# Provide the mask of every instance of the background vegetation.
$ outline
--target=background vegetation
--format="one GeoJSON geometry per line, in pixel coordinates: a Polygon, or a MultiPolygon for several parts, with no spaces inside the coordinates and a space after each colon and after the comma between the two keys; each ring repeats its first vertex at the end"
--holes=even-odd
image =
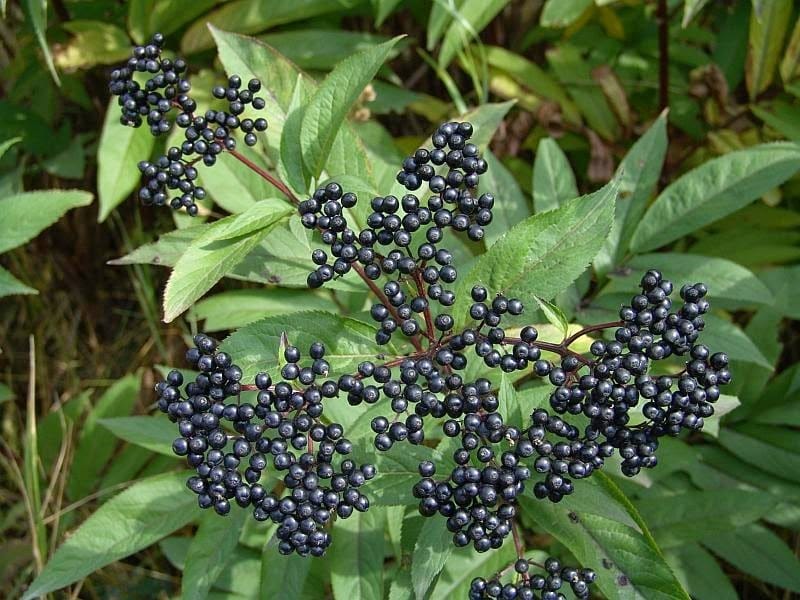
{"type": "MultiPolygon", "coordinates": [[[[160,146],[143,130],[123,129],[110,105],[105,81],[111,65],[126,60],[130,45],[160,30],[190,63],[198,97],[231,66],[235,33],[252,35],[278,50],[316,81],[352,54],[406,33],[348,117],[372,164],[393,166],[443,119],[470,112],[492,135],[488,153],[500,207],[487,244],[522,219],[580,193],[596,190],[624,165],[623,194],[608,245],[594,263],[595,278],[585,277],[558,298],[571,324],[604,320],[635,287],[635,273],[653,266],[675,281],[707,281],[716,310],[707,343],[726,350],[734,361],[735,388],[725,416],[700,435],[664,443],[662,465],[634,481],[613,478],[636,507],[680,583],[697,599],[788,598],[800,593],[800,419],[798,353],[800,226],[800,40],[799,8],[790,0],[526,0],[295,0],[291,2],[135,0],[120,4],[101,0],[1,1],[0,51],[0,340],[0,597],[19,598],[65,538],[92,513],[133,481],[167,473],[142,494],[161,494],[177,465],[151,419],[156,365],[180,365],[188,334],[198,326],[223,335],[249,322],[312,308],[359,315],[364,297],[343,288],[332,296],[292,290],[298,266],[277,263],[276,272],[224,279],[183,318],[164,324],[161,295],[185,228],[199,223],[166,211],[142,209],[131,195],[137,182],[135,163],[160,146]],[[656,196],[672,210],[644,213],[656,196]]],[[[207,597],[247,597],[269,593],[277,572],[296,598],[358,596],[351,582],[358,577],[372,585],[361,597],[405,597],[404,579],[427,561],[419,546],[420,523],[401,507],[386,509],[373,534],[380,543],[370,565],[346,564],[345,555],[309,563],[282,563],[271,549],[261,558],[267,532],[241,524],[228,543],[231,561],[207,583],[207,597]]],[[[218,539],[222,534],[184,505],[168,505],[165,529],[142,537],[125,552],[99,559],[100,569],[55,596],[90,598],[172,597],[180,593],[183,569],[194,582],[213,557],[193,558],[193,539],[218,539]]],[[[570,507],[531,509],[529,545],[587,562],[615,562],[615,597],[677,597],[637,578],[647,567],[632,563],[619,545],[598,538],[589,547],[560,533],[567,510],[594,512],[611,505],[606,491],[588,485],[570,507]]],[[[200,222],[243,210],[267,191],[246,172],[228,163],[203,179],[211,195],[200,222]]],[[[474,575],[490,573],[508,558],[453,553],[438,578],[415,575],[413,593],[439,598],[461,593],[474,575]]],[[[613,510],[597,515],[600,524],[623,519],[613,510]]],[[[258,258],[276,259],[267,243],[258,258]]],[[[376,184],[395,175],[376,171],[376,184]]],[[[271,150],[280,144],[269,131],[271,150]]]]}

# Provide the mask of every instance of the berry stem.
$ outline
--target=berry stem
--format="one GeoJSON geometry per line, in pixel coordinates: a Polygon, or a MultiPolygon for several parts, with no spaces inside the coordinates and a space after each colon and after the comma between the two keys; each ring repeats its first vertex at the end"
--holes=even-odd
{"type": "MultiPolygon", "coordinates": [[[[397,313],[395,307],[391,304],[386,296],[383,292],[365,273],[362,266],[357,263],[353,263],[352,267],[358,274],[383,305],[387,307],[390,313],[397,323],[402,322],[397,313]]],[[[418,336],[413,336],[410,340],[416,351],[420,352],[424,351],[420,342],[418,336]]]]}
{"type": "MultiPolygon", "coordinates": [[[[512,533],[514,544],[518,559],[524,559],[525,550],[524,545],[517,521],[515,518],[512,522],[512,533]]],[[[530,578],[530,576],[527,572],[522,574],[523,580],[527,582],[530,578]]]]}
{"type": "Polygon", "coordinates": [[[295,206],[299,204],[299,200],[295,194],[280,180],[275,177],[266,170],[254,163],[236,150],[227,151],[235,158],[252,170],[284,194],[291,203],[295,206]]]}
{"type": "MultiPolygon", "coordinates": [[[[427,302],[423,312],[426,325],[427,337],[430,343],[433,344],[435,340],[435,331],[429,305],[427,302]]],[[[413,273],[413,277],[419,297],[427,299],[421,274],[418,269],[413,273]]]]}
{"type": "Polygon", "coordinates": [[[615,321],[613,322],[601,323],[585,327],[571,335],[567,337],[562,341],[561,346],[565,348],[572,344],[577,339],[592,332],[611,328],[620,327],[625,324],[621,321],[615,321]]]}

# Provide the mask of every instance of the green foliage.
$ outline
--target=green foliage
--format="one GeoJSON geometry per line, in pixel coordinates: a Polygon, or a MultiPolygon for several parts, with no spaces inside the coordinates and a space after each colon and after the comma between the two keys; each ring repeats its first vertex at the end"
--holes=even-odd
{"type": "MultiPolygon", "coordinates": [[[[620,478],[612,465],[558,505],[527,498],[521,506],[523,533],[552,554],[597,570],[599,592],[609,598],[725,600],[747,595],[800,593],[796,547],[800,525],[800,460],[796,324],[800,250],[800,13],[791,1],[670,2],[669,56],[659,56],[655,3],[573,0],[515,3],[504,0],[295,0],[291,2],[135,0],[126,4],[27,1],[2,7],[14,36],[0,113],[0,302],[15,316],[43,303],[55,315],[55,282],[33,275],[50,257],[25,245],[37,238],[86,240],[86,230],[71,227],[88,214],[117,246],[92,255],[130,269],[140,295],[164,294],[163,315],[173,338],[162,351],[158,323],[137,358],[156,352],[161,363],[179,362],[178,339],[199,328],[216,332],[248,377],[279,366],[282,339],[300,347],[321,339],[338,373],[376,357],[369,296],[351,275],[336,280],[320,292],[305,289],[315,237],[304,230],[276,187],[227,153],[199,176],[209,195],[200,225],[136,215],[137,164],[165,146],[145,131],[121,126],[103,83],[110,65],[125,60],[129,37],[141,43],[160,30],[189,58],[199,85],[234,73],[264,82],[269,128],[258,148],[239,151],[303,198],[316,186],[333,179],[358,192],[360,203],[349,216],[363,228],[371,195],[407,193],[394,180],[401,161],[444,119],[471,120],[490,169],[480,186],[496,192],[495,220],[480,244],[448,239],[460,266],[454,315],[463,320],[469,289],[476,283],[521,298],[544,339],[556,343],[588,322],[615,320],[620,305],[636,292],[641,271],[654,267],[676,282],[707,282],[714,311],[706,320],[705,340],[734,360],[734,390],[719,400],[701,435],[664,442],[658,467],[636,481],[620,478]],[[669,77],[668,110],[657,101],[664,69],[669,77]],[[68,224],[54,225],[70,210],[88,206],[96,194],[99,208],[70,212],[68,224]]],[[[177,576],[182,585],[143,591],[194,598],[463,598],[473,577],[499,572],[516,559],[512,542],[486,555],[455,548],[441,520],[421,520],[410,492],[420,460],[450,461],[452,447],[407,446],[374,456],[370,420],[380,412],[373,406],[349,407],[344,398],[327,400],[325,416],[345,424],[357,458],[374,462],[379,473],[369,486],[371,510],[334,524],[334,547],[320,562],[277,555],[274,525],[252,524],[236,506],[227,519],[201,515],[170,450],[175,424],[150,415],[151,391],[140,394],[140,372],[123,377],[101,394],[60,388],[37,399],[40,414],[22,418],[26,390],[16,369],[8,386],[0,383],[0,404],[8,423],[26,425],[4,441],[20,459],[23,492],[3,494],[0,535],[24,521],[24,540],[0,541],[0,556],[24,556],[7,597],[37,597],[90,578],[97,597],[110,597],[125,579],[108,566],[124,558],[177,576]],[[76,508],[53,507],[57,487],[76,508]]],[[[535,407],[548,405],[549,389],[509,374],[495,381],[504,418],[520,425],[535,407]]],[[[114,304],[108,311],[124,330],[158,318],[140,299],[141,315],[114,304]]],[[[405,354],[409,347],[399,341],[380,348],[387,360],[405,354]]],[[[109,269],[87,275],[105,292],[109,269]]],[[[40,381],[77,368],[65,359],[57,375],[39,373],[40,381]]],[[[436,446],[441,432],[426,430],[426,440],[436,446]]],[[[18,339],[2,349],[23,355],[18,339]]]]}

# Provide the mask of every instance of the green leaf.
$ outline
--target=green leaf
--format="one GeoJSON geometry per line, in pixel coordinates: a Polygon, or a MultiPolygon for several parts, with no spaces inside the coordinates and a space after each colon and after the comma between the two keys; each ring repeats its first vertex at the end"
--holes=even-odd
{"type": "Polygon", "coordinates": [[[773,0],[765,3],[760,16],[754,9],[750,19],[747,60],[745,66],[745,79],[750,99],[753,100],[771,84],[779,60],[784,38],[790,22],[790,16],[792,12],[793,0],[773,0]]]}
{"type": "Polygon", "coordinates": [[[261,565],[261,581],[260,598],[302,598],[303,590],[314,562],[306,557],[302,557],[296,554],[285,556],[275,551],[273,539],[268,539],[262,552],[261,565]]]}
{"type": "Polygon", "coordinates": [[[671,184],[662,192],[640,221],[631,241],[630,248],[635,252],[641,252],[657,248],[680,238],[741,208],[785,181],[800,169],[800,146],[792,143],[781,142],[754,146],[746,149],[729,153],[707,162],[687,173],[671,184]]]}
{"type": "Polygon", "coordinates": [[[112,64],[124,61],[130,54],[130,41],[125,31],[113,24],[100,21],[96,21],[76,19],[71,21],[63,22],[62,27],[74,35],[66,44],[60,46],[55,56],[55,62],[57,66],[69,72],[76,69],[85,69],[98,64],[112,64]]]}
{"type": "Polygon", "coordinates": [[[26,192],[0,199],[0,212],[4,216],[0,223],[0,253],[23,244],[34,238],[43,230],[54,223],[70,209],[85,206],[91,203],[93,197],[91,193],[79,190],[47,190],[26,192]]]}
{"type": "Polygon", "coordinates": [[[431,593],[430,598],[450,598],[454,599],[468,598],[472,580],[476,577],[484,577],[488,574],[497,573],[510,564],[517,558],[512,543],[508,543],[495,550],[477,554],[469,550],[455,550],[448,559],[431,593]]]}
{"type": "Polygon", "coordinates": [[[3,141],[0,145],[0,159],[2,159],[9,149],[21,141],[23,139],[20,137],[14,137],[3,141]]]}
{"type": "Polygon", "coordinates": [[[535,213],[541,213],[558,208],[562,203],[578,196],[578,191],[574,174],[567,158],[556,141],[551,138],[543,138],[539,143],[534,161],[532,186],[533,190],[533,202],[535,213]]]}
{"type": "Polygon", "coordinates": [[[504,48],[495,46],[487,46],[484,50],[487,64],[503,72],[532,92],[535,96],[554,101],[559,104],[565,120],[569,123],[579,126],[582,122],[579,110],[575,104],[569,97],[565,89],[554,76],[523,56],[514,53],[504,48]]]}
{"type": "Polygon", "coordinates": [[[597,192],[568,202],[558,209],[535,215],[512,228],[483,255],[476,260],[470,274],[462,279],[457,289],[457,303],[452,313],[463,321],[468,317],[469,287],[481,283],[494,293],[502,292],[511,297],[518,297],[525,302],[532,301],[535,295],[549,300],[568,287],[586,268],[597,253],[611,228],[618,181],[614,180],[597,192]]]}
{"type": "Polygon", "coordinates": [[[34,294],[38,294],[38,291],[26,285],[13,276],[10,272],[1,267],[0,268],[0,298],[11,295],[34,294]]]}
{"type": "Polygon", "coordinates": [[[565,339],[567,337],[569,328],[569,322],[563,311],[556,305],[537,296],[536,295],[535,299],[545,317],[562,335],[565,339]]]}
{"type": "Polygon", "coordinates": [[[781,447],[778,442],[778,436],[782,433],[790,431],[770,426],[758,425],[737,426],[737,428],[723,427],[719,433],[719,441],[722,446],[745,462],[754,465],[775,476],[784,478],[796,482],[800,482],[800,454],[792,449],[781,447]]]}
{"type": "Polygon", "coordinates": [[[264,2],[260,0],[236,0],[225,3],[196,21],[184,34],[181,43],[181,51],[186,54],[202,51],[212,47],[213,41],[208,29],[215,27],[248,34],[261,32],[276,26],[343,10],[359,4],[362,0],[297,0],[290,2],[264,2]]]}
{"type": "Polygon", "coordinates": [[[165,417],[159,416],[126,416],[120,417],[99,419],[98,423],[118,438],[160,454],[176,457],[172,450],[172,443],[178,435],[177,427],[165,417]]]}
{"type": "MultiPolygon", "coordinates": [[[[367,50],[376,45],[388,41],[387,37],[364,32],[332,29],[323,29],[303,28],[302,30],[286,31],[264,35],[259,38],[274,48],[302,69],[317,71],[328,71],[332,69],[340,62],[356,52],[367,50]]],[[[390,59],[398,53],[398,47],[389,55],[390,59]]]]}
{"type": "Polygon", "coordinates": [[[689,544],[667,552],[666,558],[671,567],[694,599],[701,600],[738,600],[739,596],[728,577],[710,553],[697,544],[689,544]]]}
{"type": "Polygon", "coordinates": [[[605,274],[616,266],[627,248],[634,231],[647,207],[649,199],[656,189],[666,154],[668,142],[667,135],[667,112],[665,111],[631,147],[617,169],[617,176],[620,180],[620,194],[616,203],[614,224],[607,240],[594,262],[595,269],[601,274],[605,274]]]}
{"type": "Polygon", "coordinates": [[[140,174],[136,166],[139,161],[149,159],[155,142],[147,127],[143,126],[138,128],[122,125],[119,120],[119,112],[116,101],[112,100],[107,109],[97,153],[98,168],[97,181],[99,208],[98,221],[103,222],[115,207],[119,205],[131,192],[140,180],[140,174]]]}
{"type": "Polygon", "coordinates": [[[712,314],[706,314],[704,318],[706,326],[702,334],[704,344],[715,351],[725,351],[732,360],[756,364],[772,370],[773,366],[770,362],[739,326],[729,321],[720,318],[712,314]]]}
{"type": "Polygon", "coordinates": [[[720,429],[721,419],[727,414],[733,411],[741,405],[739,397],[722,394],[714,405],[714,414],[704,420],[703,432],[714,437],[718,437],[720,429]]]}
{"type": "Polygon", "coordinates": [[[709,294],[712,304],[720,300],[735,306],[770,305],[774,302],[773,294],[750,270],[726,259],[679,253],[652,253],[636,256],[627,263],[628,274],[624,276],[613,275],[610,284],[604,288],[603,293],[624,293],[628,295],[639,290],[640,277],[649,269],[660,270],[666,277],[675,282],[703,282],[709,287],[709,294]]]}
{"type": "Polygon", "coordinates": [[[424,598],[444,567],[454,548],[453,541],[453,534],[447,530],[442,521],[437,519],[426,519],[423,525],[415,546],[412,561],[413,566],[411,575],[415,598],[420,600],[424,598]]]}
{"type": "Polygon", "coordinates": [[[6,385],[0,382],[0,404],[8,401],[14,398],[15,396],[12,390],[6,385]]]}
{"type": "Polygon", "coordinates": [[[305,193],[309,189],[310,179],[302,159],[301,132],[303,120],[305,113],[305,106],[308,101],[306,87],[302,74],[298,74],[291,102],[287,110],[287,115],[281,137],[280,151],[279,172],[286,183],[298,193],[305,193]]]}
{"type": "Polygon", "coordinates": [[[493,222],[485,231],[485,243],[490,246],[502,236],[504,232],[531,215],[529,204],[513,175],[495,155],[487,150],[483,156],[487,163],[488,168],[482,179],[481,185],[483,190],[497,194],[502,199],[495,204],[493,212],[493,222]]]}
{"type": "Polygon", "coordinates": [[[751,524],[727,532],[716,534],[703,540],[703,544],[713,552],[738,569],[760,580],[800,593],[800,561],[795,555],[775,533],[760,525],[751,524]]]}
{"type": "Polygon", "coordinates": [[[782,61],[780,67],[780,73],[784,83],[788,83],[797,76],[800,66],[800,17],[796,22],[782,61]]]}
{"type": "Polygon", "coordinates": [[[544,27],[559,28],[563,28],[567,27],[579,19],[587,9],[593,6],[593,0],[547,0],[542,11],[540,18],[540,24],[544,27]]]}
{"type": "Polygon", "coordinates": [[[452,20],[444,36],[438,57],[438,63],[443,68],[448,66],[461,49],[465,47],[475,39],[480,42],[478,35],[509,2],[509,0],[465,0],[459,9],[452,16],[452,20]]]}
{"type": "Polygon", "coordinates": [[[567,511],[552,503],[523,498],[522,503],[525,513],[570,550],[581,565],[595,569],[598,575],[597,585],[606,596],[621,600],[645,598],[677,598],[688,600],[689,596],[682,588],[667,564],[640,516],[635,509],[608,477],[600,473],[594,476],[612,493],[606,502],[620,504],[619,508],[629,514],[639,528],[634,528],[616,519],[580,510],[567,511]]]}
{"type": "Polygon", "coordinates": [[[590,128],[602,137],[608,140],[614,140],[619,136],[620,130],[619,124],[602,90],[592,77],[592,68],[583,57],[580,49],[575,46],[567,44],[561,44],[557,49],[553,49],[547,52],[547,60],[561,83],[568,89],[571,96],[585,118],[590,128]]]}
{"type": "Polygon", "coordinates": [[[698,15],[703,8],[708,2],[708,0],[685,0],[682,20],[680,25],[685,29],[690,24],[694,17],[698,15]]]}
{"type": "Polygon", "coordinates": [[[99,421],[104,418],[129,415],[137,400],[140,384],[139,376],[134,373],[118,380],[104,392],[90,412],[80,429],[80,435],[69,473],[67,493],[71,499],[76,500],[90,493],[98,483],[99,476],[108,465],[117,445],[112,434],[99,428],[99,421]]]}
{"type": "Polygon", "coordinates": [[[715,533],[733,530],[760,519],[777,505],[779,499],[762,491],[726,489],[725,490],[685,491],[675,495],[650,495],[638,501],[636,505],[647,522],[653,535],[662,548],[679,546],[687,542],[700,541],[715,533]]]}
{"type": "Polygon", "coordinates": [[[151,35],[159,31],[166,36],[194,20],[216,4],[216,0],[196,0],[190,3],[179,3],[162,0],[129,0],[128,5],[128,28],[135,41],[140,44],[145,43],[151,35]]]}
{"type": "Polygon", "coordinates": [[[236,357],[237,363],[242,369],[246,378],[250,378],[258,372],[273,369],[278,365],[278,348],[281,333],[286,332],[293,344],[299,348],[307,348],[315,341],[319,341],[326,346],[326,359],[342,373],[354,371],[359,363],[368,360],[375,360],[376,352],[397,353],[392,344],[377,349],[375,343],[373,326],[353,319],[317,311],[311,311],[264,319],[241,328],[226,339],[222,346],[225,351],[236,357]]]}
{"type": "Polygon", "coordinates": [[[348,519],[337,521],[334,533],[335,541],[330,553],[331,581],[334,597],[338,600],[370,600],[383,597],[384,528],[385,515],[383,511],[373,508],[365,513],[354,512],[348,519]]]}
{"type": "Polygon", "coordinates": [[[182,579],[182,597],[187,600],[201,600],[207,596],[213,584],[231,561],[246,519],[252,517],[249,510],[235,506],[229,515],[223,518],[210,511],[204,515],[189,546],[182,579]]]}
{"type": "Polygon", "coordinates": [[[196,500],[193,494],[187,490],[185,483],[189,472],[173,472],[139,481],[101,506],[62,544],[23,596],[23,600],[29,600],[66,586],[107,565],[147,547],[190,522],[197,514],[194,508],[196,500]]]}
{"type": "Polygon", "coordinates": [[[35,35],[43,54],[49,71],[56,84],[60,86],[60,80],[54,64],[51,52],[46,38],[47,20],[47,0],[23,0],[22,5],[26,19],[29,23],[35,35]]]}
{"type": "Polygon", "coordinates": [[[279,221],[292,211],[284,201],[269,199],[259,202],[243,213],[226,218],[207,226],[203,234],[193,241],[175,264],[166,287],[164,297],[164,322],[170,322],[186,310],[225,275],[233,270],[259,243],[279,221]]]}
{"type": "Polygon", "coordinates": [[[432,52],[455,15],[459,12],[465,0],[437,1],[432,3],[427,26],[426,49],[432,52]]]}
{"type": "MultiPolygon", "coordinates": [[[[217,160],[213,168],[199,169],[202,185],[211,196],[216,204],[229,213],[238,213],[246,211],[258,202],[267,198],[279,196],[277,190],[251,169],[228,153],[224,152],[217,156],[217,160]]],[[[242,154],[256,163],[260,162],[256,153],[248,148],[238,148],[242,154]]]]}
{"type": "MultiPolygon", "coordinates": [[[[425,446],[395,446],[387,452],[375,453],[372,441],[374,434],[368,429],[370,420],[376,415],[371,412],[365,412],[348,431],[354,432],[366,428],[369,432],[368,439],[363,439],[356,446],[356,452],[363,461],[375,464],[377,471],[375,479],[370,482],[369,498],[371,503],[377,506],[396,506],[417,505],[418,501],[409,492],[419,480],[418,466],[420,462],[433,459],[433,451],[425,446]]],[[[385,414],[385,408],[376,414],[385,414]]],[[[349,433],[351,439],[356,436],[349,433]]]]}
{"type": "Polygon", "coordinates": [[[264,318],[311,310],[327,310],[331,304],[331,300],[325,296],[306,291],[275,288],[276,289],[247,289],[226,291],[204,299],[195,305],[195,314],[198,320],[204,320],[204,331],[232,330],[264,318]]]}
{"type": "Polygon", "coordinates": [[[343,61],[328,75],[315,92],[305,109],[300,136],[303,160],[313,177],[318,177],[324,166],[335,138],[351,107],[366,86],[373,78],[401,37],[396,37],[389,41],[353,55],[343,61]]]}

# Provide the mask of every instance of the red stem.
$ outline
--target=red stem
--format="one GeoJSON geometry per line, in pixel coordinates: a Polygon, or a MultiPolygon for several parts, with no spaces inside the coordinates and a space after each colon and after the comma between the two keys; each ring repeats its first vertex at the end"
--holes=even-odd
{"type": "Polygon", "coordinates": [[[228,152],[235,158],[244,164],[284,194],[292,204],[297,205],[299,204],[299,200],[295,194],[281,181],[268,172],[268,171],[257,165],[236,150],[229,150],[228,152]]]}

